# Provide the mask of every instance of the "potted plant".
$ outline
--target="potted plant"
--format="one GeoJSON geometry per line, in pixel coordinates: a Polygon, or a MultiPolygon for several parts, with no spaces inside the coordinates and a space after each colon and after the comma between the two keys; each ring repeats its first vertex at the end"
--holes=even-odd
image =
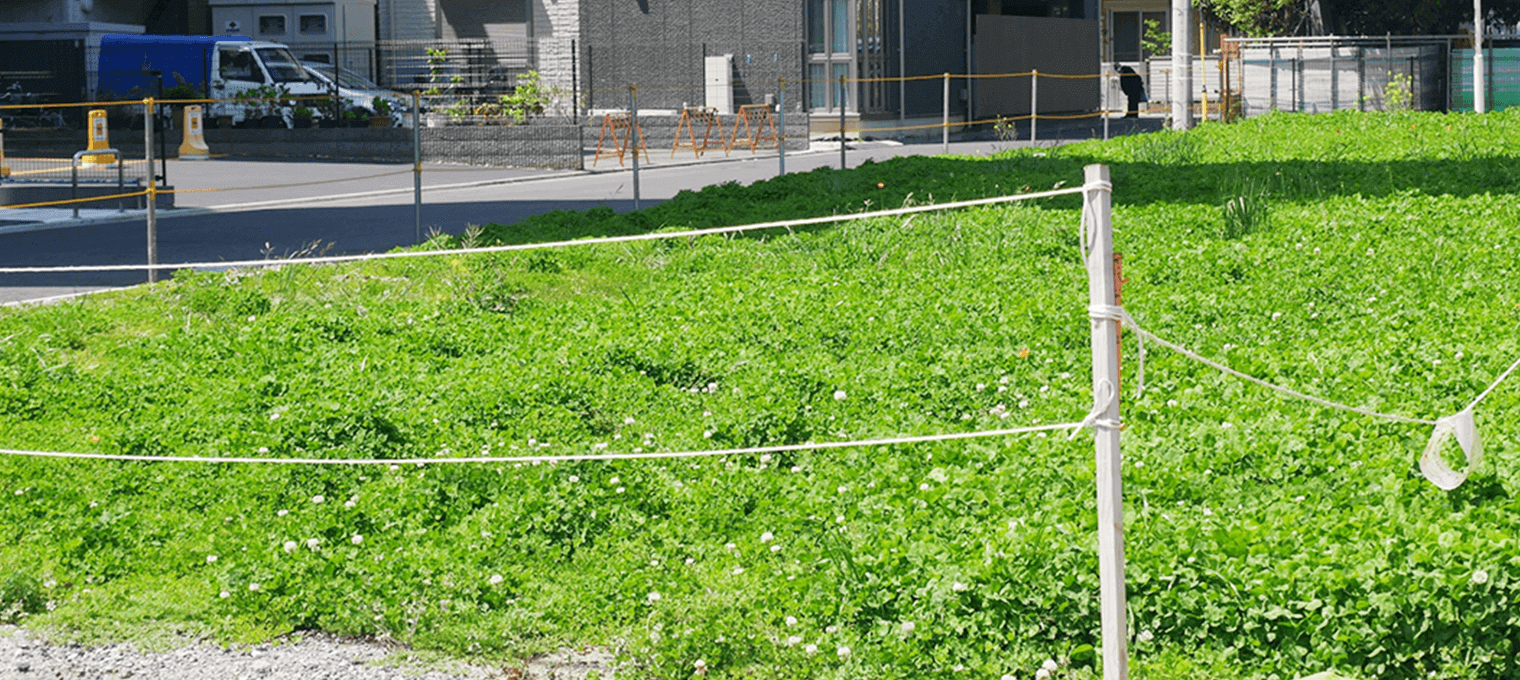
{"type": "Polygon", "coordinates": [[[353,108],[344,112],[344,120],[348,127],[368,127],[370,118],[369,112],[363,109],[353,108]]]}
{"type": "Polygon", "coordinates": [[[393,123],[391,116],[392,108],[390,101],[383,98],[377,97],[373,100],[375,115],[369,121],[369,126],[375,128],[391,127],[393,123]]]}
{"type": "Polygon", "coordinates": [[[294,128],[301,129],[311,128],[315,112],[309,108],[302,106],[293,110],[293,124],[294,128]]]}

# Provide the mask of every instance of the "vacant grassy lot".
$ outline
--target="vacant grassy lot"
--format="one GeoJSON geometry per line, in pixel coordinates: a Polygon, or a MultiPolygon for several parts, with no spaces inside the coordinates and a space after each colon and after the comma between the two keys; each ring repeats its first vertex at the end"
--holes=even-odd
{"type": "MultiPolygon", "coordinates": [[[[611,645],[635,677],[1028,678],[1049,657],[1064,678],[1089,676],[1099,620],[1090,438],[1059,435],[695,460],[356,467],[253,466],[0,459],[0,615],[82,639],[153,638],[167,631],[248,640],[304,628],[383,635],[452,653],[513,658],[564,645],[611,645]]],[[[179,274],[172,283],[0,314],[0,447],[138,454],[353,458],[670,451],[979,430],[1079,420],[1091,405],[1085,282],[1078,251],[1078,198],[858,222],[811,230],[250,272],[179,274]]],[[[1080,183],[1084,163],[1110,164],[1126,307],[1145,327],[1246,372],[1336,401],[1427,419],[1459,411],[1520,354],[1519,115],[1344,114],[1274,115],[1237,124],[981,158],[914,158],[703,190],[636,214],[557,213],[471,235],[471,242],[524,242],[749,222],[1011,193],[1080,183]]],[[[1520,556],[1516,494],[1520,382],[1502,385],[1476,412],[1488,459],[1464,487],[1445,493],[1421,479],[1415,462],[1431,431],[1282,399],[1161,349],[1149,353],[1144,394],[1137,394],[1135,343],[1126,339],[1124,437],[1131,644],[1136,678],[1295,677],[1331,667],[1362,678],[1505,678],[1519,674],[1520,556]]]]}

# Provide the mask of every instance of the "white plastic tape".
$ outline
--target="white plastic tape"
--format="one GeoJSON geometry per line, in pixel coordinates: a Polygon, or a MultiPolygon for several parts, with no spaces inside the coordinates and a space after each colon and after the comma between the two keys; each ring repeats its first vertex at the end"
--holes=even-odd
{"type": "Polygon", "coordinates": [[[1461,485],[1482,461],[1482,443],[1475,426],[1471,410],[1465,410],[1454,415],[1439,418],[1431,437],[1420,459],[1420,468],[1425,477],[1439,488],[1449,491],[1461,485]],[[1465,454],[1467,462],[1467,472],[1459,473],[1452,469],[1441,455],[1441,448],[1451,436],[1456,436],[1456,441],[1465,454]]]}

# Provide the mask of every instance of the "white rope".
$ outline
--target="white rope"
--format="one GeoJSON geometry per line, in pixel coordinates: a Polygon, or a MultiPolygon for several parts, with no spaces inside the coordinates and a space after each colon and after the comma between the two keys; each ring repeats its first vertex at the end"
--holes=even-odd
{"type": "Polygon", "coordinates": [[[0,455],[43,458],[83,459],[146,462],[213,463],[292,465],[361,465],[529,463],[692,458],[742,455],[948,441],[997,437],[1085,427],[1080,423],[1060,423],[998,430],[837,442],[811,443],[699,451],[631,453],[600,453],[545,456],[504,456],[404,458],[392,459],[340,459],[168,456],[129,455],[0,449],[0,455]]]}
{"type": "Polygon", "coordinates": [[[324,264],[389,259],[502,252],[683,238],[815,225],[999,204],[1079,193],[1085,191],[1084,186],[1066,189],[921,206],[913,206],[881,211],[758,223],[744,225],[588,239],[444,250],[394,252],[371,254],[276,260],[254,260],[157,264],[101,265],[24,267],[0,267],[0,274],[51,273],[194,269],[230,267],[265,267],[298,264],[324,264]]]}
{"type": "Polygon", "coordinates": [[[1166,340],[1143,328],[1121,307],[1094,308],[1089,312],[1096,318],[1113,319],[1127,323],[1138,335],[1179,353],[1188,358],[1230,375],[1259,385],[1284,395],[1318,404],[1327,407],[1392,421],[1414,424],[1437,425],[1436,421],[1379,412],[1364,408],[1338,403],[1275,384],[1244,373],[1202,356],[1186,348],[1166,340]]]}
{"type": "Polygon", "coordinates": [[[1520,364],[1520,359],[1518,359],[1505,371],[1487,388],[1464,409],[1464,411],[1471,411],[1512,374],[1520,364]]]}

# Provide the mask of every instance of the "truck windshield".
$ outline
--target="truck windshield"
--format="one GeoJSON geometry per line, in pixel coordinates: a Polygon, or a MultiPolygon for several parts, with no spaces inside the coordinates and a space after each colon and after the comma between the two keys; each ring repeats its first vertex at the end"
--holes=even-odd
{"type": "Polygon", "coordinates": [[[283,48],[260,48],[256,50],[274,82],[310,82],[310,77],[288,50],[283,48]]]}

